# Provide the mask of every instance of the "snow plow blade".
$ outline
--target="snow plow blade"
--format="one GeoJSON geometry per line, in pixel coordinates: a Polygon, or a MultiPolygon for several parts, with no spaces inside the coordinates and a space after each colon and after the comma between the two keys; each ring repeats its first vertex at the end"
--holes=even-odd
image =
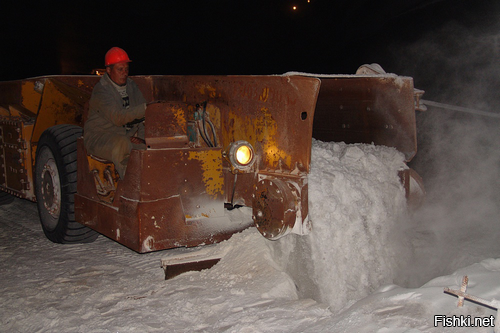
{"type": "Polygon", "coordinates": [[[161,264],[165,274],[165,280],[171,279],[183,273],[191,271],[199,271],[211,268],[221,260],[226,253],[219,251],[214,251],[202,249],[203,250],[197,250],[184,254],[171,255],[162,259],[161,264]]]}
{"type": "Polygon", "coordinates": [[[315,112],[313,132],[313,137],[319,140],[350,143],[372,143],[396,148],[405,155],[406,161],[410,161],[417,152],[414,93],[413,80],[408,77],[402,77],[391,74],[366,76],[356,75],[348,77],[344,76],[337,77],[333,76],[321,78],[321,86],[315,112]]]}
{"type": "MultiPolygon", "coordinates": [[[[219,242],[254,224],[265,238],[273,240],[291,233],[307,234],[311,228],[308,211],[308,175],[310,171],[312,138],[350,143],[372,143],[394,147],[403,153],[408,161],[416,154],[415,110],[419,105],[412,78],[392,74],[318,75],[288,73],[283,75],[259,76],[132,76],[148,101],[156,101],[147,107],[145,121],[147,150],[132,150],[125,177],[120,180],[112,163],[87,154],[81,137],[77,138],[86,119],[90,94],[99,77],[93,76],[48,76],[0,84],[0,128],[2,157],[6,172],[0,173],[0,189],[20,197],[39,202],[41,220],[48,219],[44,225],[50,228],[59,214],[65,214],[64,218],[86,228],[81,230],[72,224],[62,239],[50,239],[57,242],[69,242],[73,239],[93,239],[89,231],[94,230],[140,253],[178,247],[188,247],[219,242]],[[35,168],[37,145],[40,140],[57,140],[46,147],[62,149],[51,153],[64,156],[67,169],[49,173],[54,167],[47,158],[47,165],[35,168]],[[235,221],[228,217],[228,210],[243,206],[252,209],[248,218],[235,221]],[[61,196],[53,185],[61,182],[76,190],[61,196]],[[51,190],[35,197],[36,179],[51,190]],[[35,175],[36,170],[44,172],[45,178],[35,175]],[[67,152],[68,143],[75,151],[67,152]]],[[[402,172],[401,177],[404,186],[422,186],[415,172],[402,172]]],[[[407,196],[420,195],[424,192],[407,189],[407,196]]]]}
{"type": "Polygon", "coordinates": [[[165,280],[171,279],[183,273],[191,271],[199,271],[209,269],[219,262],[220,258],[209,259],[199,260],[190,258],[185,262],[179,262],[179,263],[162,260],[162,267],[164,270],[165,276],[165,280]]]}

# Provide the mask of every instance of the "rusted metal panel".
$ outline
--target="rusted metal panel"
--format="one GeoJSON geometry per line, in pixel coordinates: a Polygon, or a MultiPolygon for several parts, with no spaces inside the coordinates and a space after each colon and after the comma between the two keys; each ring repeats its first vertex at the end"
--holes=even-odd
{"type": "Polygon", "coordinates": [[[230,169],[225,160],[224,166],[225,164],[224,170],[225,202],[235,205],[248,206],[252,206],[252,196],[254,193],[254,188],[257,181],[257,173],[245,173],[233,174],[230,169]]]}
{"type": "Polygon", "coordinates": [[[323,141],[331,141],[351,143],[372,143],[393,147],[404,153],[407,161],[411,160],[417,151],[414,91],[412,78],[393,75],[375,75],[373,76],[345,76],[322,78],[321,86],[315,114],[313,137],[323,141]]]}
{"type": "MultiPolygon", "coordinates": [[[[76,96],[80,95],[84,98],[90,96],[91,93],[94,86],[101,77],[96,76],[92,76],[47,76],[37,77],[14,81],[0,82],[0,105],[4,107],[10,105],[21,105],[32,113],[37,114],[39,110],[41,100],[45,85],[47,81],[59,82],[61,85],[66,86],[75,92],[81,92],[76,94],[76,96]]],[[[77,100],[82,97],[76,97],[77,100]]]]}
{"type": "Polygon", "coordinates": [[[12,120],[0,119],[0,130],[1,136],[0,143],[1,167],[0,186],[2,186],[3,190],[19,197],[34,200],[34,189],[32,175],[32,170],[31,147],[29,140],[29,136],[33,126],[29,124],[26,125],[19,119],[12,120]]]}
{"type": "Polygon", "coordinates": [[[145,135],[147,139],[146,143],[149,148],[159,148],[180,147],[187,146],[188,142],[187,131],[187,116],[186,112],[187,106],[183,103],[170,103],[166,104],[162,103],[157,103],[155,104],[151,104],[147,109],[147,113],[145,129],[145,135]]]}
{"type": "Polygon", "coordinates": [[[162,199],[176,195],[181,196],[189,218],[205,214],[211,216],[213,211],[210,202],[223,202],[222,156],[220,148],[209,148],[195,149],[188,148],[184,149],[154,149],[143,151],[132,151],[125,177],[117,189],[116,196],[139,201],[149,201],[162,199]],[[193,196],[198,198],[198,204],[191,203],[193,196]]]}
{"type": "Polygon", "coordinates": [[[80,91],[82,91],[84,96],[87,95],[91,95],[94,85],[103,77],[94,75],[77,75],[73,76],[69,75],[65,76],[61,75],[62,76],[50,76],[44,77],[53,81],[58,81],[69,87],[74,88],[80,91]]]}
{"type": "MultiPolygon", "coordinates": [[[[189,231],[189,227],[186,223],[182,203],[180,197],[176,196],[159,200],[144,202],[144,201],[137,203],[137,212],[139,232],[138,244],[139,252],[148,252],[168,248],[183,246],[186,244],[186,235],[189,231]]],[[[130,204],[126,199],[122,201],[121,212],[124,206],[130,204]]]]}
{"type": "MultiPolygon", "coordinates": [[[[59,124],[66,124],[83,125],[83,117],[84,109],[90,97],[90,93],[82,89],[76,88],[65,83],[59,79],[53,78],[48,78],[43,83],[43,92],[42,99],[32,136],[32,142],[37,142],[42,133],[49,127],[59,124]]],[[[73,80],[78,81],[77,76],[73,80]]]]}
{"type": "MultiPolygon", "coordinates": [[[[261,232],[271,238],[277,238],[292,230],[296,221],[307,224],[307,202],[301,200],[301,189],[304,188],[304,197],[307,198],[307,188],[298,174],[306,175],[309,170],[311,146],[312,128],[320,81],[316,78],[298,76],[248,77],[153,77],[153,85],[158,91],[157,99],[178,100],[193,105],[204,101],[208,102],[207,108],[212,107],[209,112],[214,124],[216,134],[223,150],[223,154],[227,154],[227,147],[233,142],[244,140],[250,143],[254,148],[257,160],[254,166],[245,171],[234,171],[224,159],[225,201],[234,204],[253,205],[255,215],[268,213],[272,215],[279,210],[279,206],[269,199],[259,201],[263,205],[257,205],[252,198],[258,195],[254,189],[257,179],[256,174],[262,171],[266,172],[269,179],[275,179],[277,184],[284,175],[294,175],[288,178],[286,188],[292,183],[292,188],[298,189],[295,193],[295,197],[291,194],[286,199],[290,207],[284,207],[280,218],[274,218],[272,223],[265,223],[262,219],[259,224],[261,232]],[[291,211],[297,213],[287,214],[291,211]]],[[[308,228],[299,226],[299,234],[308,228]]],[[[284,190],[279,195],[283,195],[289,192],[284,190]]],[[[267,187],[261,191],[270,191],[267,187]]]]}
{"type": "Polygon", "coordinates": [[[18,120],[0,120],[2,128],[2,143],[7,145],[18,146],[21,141],[21,133],[22,123],[18,120]]]}
{"type": "Polygon", "coordinates": [[[257,168],[261,170],[266,169],[291,171],[297,168],[305,172],[309,171],[312,130],[312,125],[317,96],[319,91],[320,82],[317,78],[294,76],[192,76],[186,77],[170,76],[152,77],[156,93],[156,98],[161,100],[178,101],[193,105],[205,101],[217,107],[220,112],[220,116],[216,114],[214,124],[220,122],[219,134],[222,148],[227,147],[232,141],[245,140],[254,146],[259,157],[257,168]]]}
{"type": "Polygon", "coordinates": [[[298,234],[308,234],[310,230],[310,224],[308,214],[308,195],[307,176],[303,175],[299,176],[295,175],[282,175],[274,173],[258,173],[258,181],[254,186],[254,190],[252,206],[253,210],[253,218],[255,225],[264,237],[274,240],[284,236],[291,232],[298,234]]]}
{"type": "Polygon", "coordinates": [[[248,224],[233,224],[224,215],[224,204],[222,166],[222,157],[220,148],[153,149],[144,151],[132,151],[125,178],[118,183],[113,204],[100,201],[96,193],[93,179],[86,158],[81,158],[84,150],[80,139],[78,164],[78,193],[75,197],[75,215],[77,220],[97,231],[139,252],[147,252],[181,246],[192,246],[219,241],[229,238],[231,234],[248,227],[248,224]]]}
{"type": "Polygon", "coordinates": [[[255,187],[255,193],[253,206],[254,210],[254,214],[253,219],[258,230],[267,238],[272,239],[276,239],[286,234],[295,225],[297,212],[295,203],[296,197],[292,194],[290,189],[286,183],[279,179],[274,178],[270,179],[263,179],[259,181],[255,187]]]}
{"type": "Polygon", "coordinates": [[[23,152],[19,150],[17,146],[9,145],[4,145],[4,152],[6,164],[5,169],[5,187],[11,189],[9,190],[15,191],[18,196],[21,196],[23,190],[27,180],[25,173],[25,169],[20,167],[24,159],[23,152]]]}

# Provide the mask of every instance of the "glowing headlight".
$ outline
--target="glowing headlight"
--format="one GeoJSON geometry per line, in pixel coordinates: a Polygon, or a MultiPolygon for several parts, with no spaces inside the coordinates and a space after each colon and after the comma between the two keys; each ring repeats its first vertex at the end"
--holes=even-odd
{"type": "Polygon", "coordinates": [[[236,159],[239,164],[244,165],[248,165],[251,161],[253,157],[253,153],[249,146],[241,146],[237,149],[236,154],[236,159]]]}
{"type": "Polygon", "coordinates": [[[241,140],[236,142],[232,143],[229,150],[229,159],[234,168],[241,169],[249,167],[254,161],[254,151],[252,146],[246,141],[241,140]]]}

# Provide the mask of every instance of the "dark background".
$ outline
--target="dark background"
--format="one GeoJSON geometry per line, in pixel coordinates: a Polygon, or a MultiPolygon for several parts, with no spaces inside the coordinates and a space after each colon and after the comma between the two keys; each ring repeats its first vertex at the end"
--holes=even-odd
{"type": "MultiPolygon", "coordinates": [[[[289,71],[334,74],[354,73],[360,64],[378,62],[389,72],[418,77],[429,69],[417,57],[422,50],[415,49],[411,54],[406,48],[416,42],[453,24],[486,37],[498,34],[499,1],[383,0],[379,1],[345,0],[258,0],[109,1],[71,1],[63,4],[58,1],[19,2],[2,5],[2,17],[0,21],[1,57],[0,80],[10,80],[43,75],[62,74],[89,74],[93,68],[102,68],[104,55],[111,46],[123,47],[133,60],[130,74],[279,74],[289,71]],[[291,10],[294,4],[298,10],[291,10]]],[[[449,43],[450,52],[464,48],[451,33],[441,39],[442,44],[449,43]]]]}
{"type": "MultiPolygon", "coordinates": [[[[253,74],[280,74],[291,71],[327,74],[353,74],[361,64],[378,62],[387,72],[414,77],[415,87],[426,90],[425,99],[497,113],[500,102],[500,0],[379,0],[230,0],[188,0],[124,1],[102,0],[68,2],[52,1],[4,1],[1,6],[0,31],[0,80],[11,80],[44,75],[65,74],[90,74],[93,69],[104,67],[104,55],[110,47],[119,46],[126,50],[132,60],[131,75],[253,74]]],[[[436,157],[428,149],[429,145],[444,146],[435,143],[434,137],[445,132],[451,123],[467,122],[469,116],[449,111],[437,110],[426,115],[418,114],[419,150],[418,158],[425,158],[424,165],[436,157]],[[424,129],[432,129],[432,134],[424,133],[424,129]]],[[[494,136],[499,120],[481,118],[485,126],[493,126],[494,136]]],[[[446,140],[452,141],[462,138],[461,131],[446,140]]],[[[485,127],[481,126],[477,131],[482,132],[485,127]]]]}

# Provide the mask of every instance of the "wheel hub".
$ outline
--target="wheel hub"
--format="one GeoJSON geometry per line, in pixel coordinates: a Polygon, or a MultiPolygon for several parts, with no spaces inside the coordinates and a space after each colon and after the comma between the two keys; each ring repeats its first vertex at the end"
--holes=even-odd
{"type": "Polygon", "coordinates": [[[58,174],[57,167],[53,159],[49,159],[44,166],[41,176],[42,185],[41,190],[43,204],[46,209],[53,218],[59,218],[61,201],[60,184],[58,174]]]}
{"type": "Polygon", "coordinates": [[[263,236],[272,240],[277,239],[289,233],[292,229],[295,223],[297,214],[295,205],[296,199],[289,187],[286,183],[278,179],[263,179],[256,184],[253,198],[253,218],[256,227],[263,236]]]}

